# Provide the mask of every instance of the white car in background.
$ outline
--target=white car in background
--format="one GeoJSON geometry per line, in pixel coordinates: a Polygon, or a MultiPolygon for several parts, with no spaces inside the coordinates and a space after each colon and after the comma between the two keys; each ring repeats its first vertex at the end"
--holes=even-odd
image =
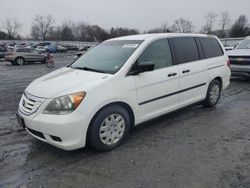
{"type": "Polygon", "coordinates": [[[250,77],[250,38],[248,37],[240,43],[232,50],[227,52],[231,63],[231,66],[232,76],[245,77],[250,77]]]}
{"type": "Polygon", "coordinates": [[[43,46],[37,46],[36,50],[42,53],[46,53],[46,48],[43,46]]]}
{"type": "Polygon", "coordinates": [[[102,151],[108,151],[119,145],[127,135],[130,128],[151,119],[200,101],[205,107],[212,107],[216,105],[221,95],[221,91],[229,86],[230,76],[229,61],[224,49],[218,38],[212,36],[197,34],[145,34],[139,35],[122,37],[108,40],[88,51],[71,65],[55,71],[33,81],[25,90],[20,101],[17,116],[19,122],[31,135],[40,140],[66,150],[71,150],[84,147],[87,142],[96,149],[102,151]]]}

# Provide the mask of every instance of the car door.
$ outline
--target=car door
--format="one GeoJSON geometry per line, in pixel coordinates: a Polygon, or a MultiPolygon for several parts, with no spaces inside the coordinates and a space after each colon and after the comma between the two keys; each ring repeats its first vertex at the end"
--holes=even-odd
{"type": "Polygon", "coordinates": [[[19,52],[22,52],[25,59],[25,61],[31,62],[32,60],[33,62],[33,57],[31,51],[31,49],[29,48],[24,48],[19,50],[21,51],[19,52]]]}
{"type": "Polygon", "coordinates": [[[154,64],[155,66],[153,71],[144,72],[139,74],[135,76],[135,80],[137,89],[137,99],[138,105],[139,121],[145,121],[163,114],[174,109],[178,106],[178,101],[179,97],[178,93],[179,89],[179,76],[178,67],[173,65],[172,57],[170,47],[167,39],[161,39],[151,43],[142,53],[139,57],[137,61],[138,65],[141,63],[149,62],[154,64]]]}
{"type": "Polygon", "coordinates": [[[37,50],[32,50],[32,55],[33,61],[43,61],[44,59],[44,55],[43,55],[37,50]]]}
{"type": "Polygon", "coordinates": [[[208,72],[206,60],[202,59],[203,54],[198,42],[200,42],[193,37],[177,37],[171,39],[171,45],[173,46],[174,52],[175,60],[178,65],[180,76],[180,94],[179,98],[181,106],[185,106],[201,100],[205,98],[207,87],[208,76],[208,72]]]}

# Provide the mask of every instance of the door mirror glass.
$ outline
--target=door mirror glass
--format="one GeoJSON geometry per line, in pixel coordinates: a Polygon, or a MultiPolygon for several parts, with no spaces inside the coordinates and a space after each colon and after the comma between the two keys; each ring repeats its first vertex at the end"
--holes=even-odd
{"type": "Polygon", "coordinates": [[[138,73],[140,73],[149,71],[153,71],[154,69],[155,64],[151,62],[139,62],[141,63],[137,65],[138,73]]]}
{"type": "Polygon", "coordinates": [[[142,63],[138,64],[138,59],[135,64],[132,67],[129,73],[127,74],[130,75],[138,75],[140,73],[149,71],[153,71],[155,66],[152,62],[140,62],[142,63]]]}

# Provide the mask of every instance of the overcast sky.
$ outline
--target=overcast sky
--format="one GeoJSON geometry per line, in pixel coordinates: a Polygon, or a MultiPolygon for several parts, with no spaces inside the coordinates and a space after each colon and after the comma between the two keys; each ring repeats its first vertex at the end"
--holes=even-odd
{"type": "Polygon", "coordinates": [[[195,26],[195,30],[200,30],[200,28],[204,22],[204,17],[208,12],[212,12],[219,14],[224,11],[228,11],[230,14],[233,21],[241,14],[246,14],[250,20],[250,0],[91,0],[87,1],[83,0],[0,0],[0,21],[3,21],[5,17],[15,18],[23,24],[22,34],[30,34],[30,27],[32,20],[36,14],[45,15],[51,14],[55,19],[57,24],[59,24],[66,20],[71,20],[75,22],[80,22],[82,21],[91,24],[97,24],[106,29],[110,29],[111,26],[120,27],[125,27],[136,28],[141,31],[148,30],[161,25],[161,23],[167,21],[170,26],[174,20],[181,17],[191,20],[195,26]]]}

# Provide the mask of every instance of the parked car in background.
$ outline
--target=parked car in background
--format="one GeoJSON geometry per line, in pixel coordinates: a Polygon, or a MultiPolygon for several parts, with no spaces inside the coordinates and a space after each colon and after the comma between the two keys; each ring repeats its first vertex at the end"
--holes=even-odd
{"type": "Polygon", "coordinates": [[[250,77],[250,37],[248,37],[240,43],[232,50],[227,52],[231,63],[231,66],[232,76],[245,77],[250,77]]]}
{"type": "Polygon", "coordinates": [[[54,46],[56,47],[56,52],[62,53],[66,53],[67,52],[67,48],[64,47],[59,45],[54,46]]]}
{"type": "Polygon", "coordinates": [[[35,48],[39,46],[47,46],[51,45],[51,42],[37,42],[32,45],[35,47],[35,48]]]}
{"type": "Polygon", "coordinates": [[[56,46],[54,45],[49,45],[44,47],[46,50],[46,52],[55,53],[57,52],[56,46]]]}
{"type": "Polygon", "coordinates": [[[225,49],[227,51],[233,50],[234,48],[234,46],[226,46],[225,49]]]}
{"type": "Polygon", "coordinates": [[[36,49],[38,51],[44,53],[46,52],[46,50],[44,46],[37,46],[36,49]]]}
{"type": "Polygon", "coordinates": [[[68,49],[66,50],[75,51],[79,50],[79,48],[75,45],[61,45],[64,47],[68,49]]]}
{"type": "Polygon", "coordinates": [[[7,50],[7,46],[8,47],[6,43],[2,43],[1,45],[0,43],[0,47],[2,47],[6,53],[7,50]]]}
{"type": "Polygon", "coordinates": [[[10,62],[14,65],[24,65],[25,63],[34,62],[38,62],[45,63],[46,61],[46,56],[45,54],[41,54],[39,51],[29,48],[17,48],[19,49],[15,49],[11,52],[6,52],[5,55],[5,60],[10,62]]]}
{"type": "Polygon", "coordinates": [[[88,50],[88,49],[92,47],[90,46],[86,45],[88,46],[84,46],[80,48],[79,47],[79,51],[83,51],[84,52],[88,50]]]}
{"type": "Polygon", "coordinates": [[[81,48],[80,47],[79,52],[76,53],[76,58],[79,58],[80,57],[89,50],[95,46],[85,46],[81,48]]]}
{"type": "Polygon", "coordinates": [[[58,52],[59,53],[66,53],[67,52],[67,48],[64,47],[59,45],[49,45],[44,47],[46,51],[47,52],[54,53],[58,52]]]}
{"type": "Polygon", "coordinates": [[[20,101],[17,116],[18,122],[30,134],[40,140],[66,150],[78,149],[85,146],[86,142],[96,149],[102,151],[112,150],[122,142],[128,133],[130,128],[144,122],[192,104],[201,103],[206,107],[214,107],[218,102],[222,92],[230,83],[230,72],[227,55],[218,38],[209,35],[195,34],[144,34],[117,38],[106,41],[88,51],[82,56],[69,66],[59,69],[33,81],[25,90],[20,101]]]}
{"type": "Polygon", "coordinates": [[[5,49],[4,48],[0,46],[0,59],[5,57],[5,49]]]}

